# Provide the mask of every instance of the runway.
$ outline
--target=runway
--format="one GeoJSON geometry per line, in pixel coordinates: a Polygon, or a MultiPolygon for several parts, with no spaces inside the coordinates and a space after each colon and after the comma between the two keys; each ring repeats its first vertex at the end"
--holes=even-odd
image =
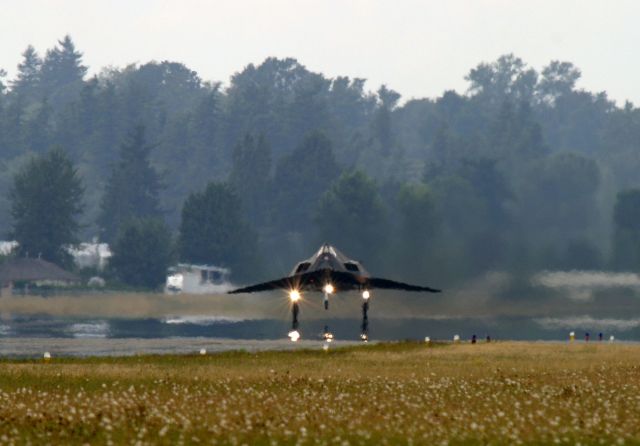
{"type": "MultiPolygon", "coordinates": [[[[255,340],[212,338],[154,338],[150,339],[138,338],[5,338],[0,340],[0,358],[42,358],[45,351],[49,352],[53,358],[60,357],[123,356],[158,354],[198,354],[203,347],[209,353],[231,351],[244,351],[253,352],[275,350],[279,351],[309,349],[322,349],[323,343],[318,340],[300,340],[294,343],[286,339],[278,340],[255,340]]],[[[357,341],[333,341],[331,347],[354,345],[362,344],[357,341]]]]}

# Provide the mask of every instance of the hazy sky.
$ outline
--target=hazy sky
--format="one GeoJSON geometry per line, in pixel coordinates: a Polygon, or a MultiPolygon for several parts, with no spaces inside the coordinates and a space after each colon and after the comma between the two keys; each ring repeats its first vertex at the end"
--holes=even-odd
{"type": "Polygon", "coordinates": [[[368,89],[376,89],[382,82],[400,92],[404,98],[438,96],[446,89],[466,90],[465,74],[481,61],[492,61],[502,54],[513,52],[538,70],[552,59],[570,60],[583,71],[580,87],[596,91],[606,90],[621,105],[626,98],[640,105],[640,66],[637,57],[640,40],[640,0],[599,1],[527,0],[447,0],[433,1],[387,0],[246,0],[182,0],[178,1],[142,0],[5,0],[0,2],[0,66],[13,75],[21,53],[30,43],[42,54],[66,33],[71,35],[93,73],[108,65],[121,66],[134,62],[169,60],[182,62],[198,72],[203,79],[228,82],[229,76],[250,63],[258,63],[268,56],[294,57],[310,69],[330,76],[343,75],[368,78],[368,89]]]}

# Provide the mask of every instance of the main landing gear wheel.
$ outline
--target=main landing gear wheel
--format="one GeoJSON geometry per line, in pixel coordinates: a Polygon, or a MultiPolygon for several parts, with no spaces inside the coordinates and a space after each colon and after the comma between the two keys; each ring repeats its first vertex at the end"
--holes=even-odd
{"type": "Polygon", "coordinates": [[[360,337],[363,342],[368,342],[368,327],[369,323],[368,318],[369,302],[370,294],[368,290],[364,290],[362,294],[363,299],[362,306],[362,316],[361,333],[360,337]]]}

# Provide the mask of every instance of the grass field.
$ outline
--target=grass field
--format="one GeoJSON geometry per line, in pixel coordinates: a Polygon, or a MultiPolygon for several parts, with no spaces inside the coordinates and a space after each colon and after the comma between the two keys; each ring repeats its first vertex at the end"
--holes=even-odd
{"type": "Polygon", "coordinates": [[[506,343],[487,344],[431,345],[412,343],[370,345],[323,351],[232,353],[202,356],[149,356],[118,358],[54,359],[48,365],[40,361],[0,361],[0,443],[5,444],[122,444],[462,444],[640,444],[640,345],[584,344],[506,343]]]}

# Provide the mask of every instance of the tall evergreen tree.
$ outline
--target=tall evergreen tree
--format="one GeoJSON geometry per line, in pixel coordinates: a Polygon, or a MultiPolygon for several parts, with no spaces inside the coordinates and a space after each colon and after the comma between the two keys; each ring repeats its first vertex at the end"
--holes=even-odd
{"type": "Polygon", "coordinates": [[[161,189],[161,183],[159,175],[151,165],[149,158],[152,147],[146,143],[144,126],[136,126],[129,134],[125,142],[121,145],[120,158],[114,166],[110,177],[106,185],[101,205],[101,211],[98,222],[101,232],[102,239],[108,242],[113,241],[121,225],[127,220],[133,217],[158,217],[162,214],[159,203],[159,193],[161,189]]]}
{"type": "Polygon", "coordinates": [[[58,41],[58,46],[48,50],[42,64],[41,77],[43,84],[48,88],[54,88],[82,80],[86,74],[87,70],[86,66],[82,65],[82,54],[76,50],[75,45],[68,34],[62,40],[58,41]]]}
{"type": "Polygon", "coordinates": [[[33,158],[15,175],[10,193],[12,224],[11,235],[19,244],[21,255],[38,256],[67,267],[70,262],[70,256],[62,247],[75,242],[79,226],[78,218],[83,210],[83,187],[75,167],[64,151],[58,148],[44,154],[33,158]]]}
{"type": "Polygon", "coordinates": [[[38,99],[40,87],[40,73],[42,64],[42,60],[33,46],[29,45],[22,54],[23,59],[18,66],[18,72],[16,78],[12,83],[12,93],[19,97],[21,101],[30,101],[38,99]]]}
{"type": "Polygon", "coordinates": [[[82,54],[76,50],[75,45],[68,34],[62,40],[58,41],[58,45],[52,49],[48,50],[41,66],[40,75],[41,84],[45,95],[49,97],[53,107],[57,109],[73,100],[82,87],[82,82],[88,68],[82,64],[82,54]]]}

